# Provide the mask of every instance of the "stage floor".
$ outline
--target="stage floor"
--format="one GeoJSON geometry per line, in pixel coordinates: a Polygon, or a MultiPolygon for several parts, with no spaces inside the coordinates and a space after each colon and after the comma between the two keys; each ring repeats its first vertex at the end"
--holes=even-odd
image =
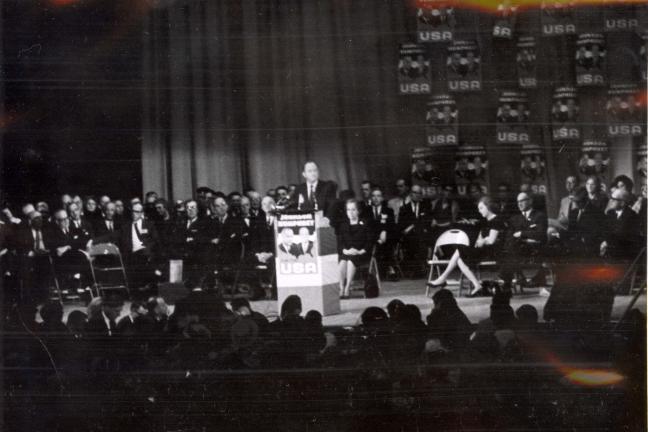
{"type": "MultiPolygon", "coordinates": [[[[424,319],[430,312],[433,306],[432,298],[425,298],[425,279],[409,280],[405,279],[398,282],[383,282],[381,295],[377,298],[371,299],[364,299],[361,283],[356,284],[357,290],[352,291],[350,299],[341,301],[341,313],[323,317],[324,326],[357,326],[362,312],[368,307],[373,306],[384,308],[392,299],[399,299],[407,304],[416,304],[420,309],[424,319]]],[[[446,287],[454,292],[460,307],[471,321],[475,323],[489,316],[491,297],[472,298],[458,297],[458,287],[454,286],[446,287]]],[[[524,294],[515,294],[510,302],[514,309],[523,304],[530,304],[538,310],[540,318],[542,320],[544,306],[548,297],[540,295],[540,288],[526,288],[524,294]]],[[[277,316],[279,308],[276,301],[263,300],[252,302],[252,308],[270,318],[277,316]]],[[[633,296],[616,296],[612,314],[612,320],[619,320],[633,296]]],[[[644,292],[634,305],[646,314],[646,296],[644,292]]],[[[71,310],[81,310],[85,312],[85,308],[81,305],[64,305],[65,320],[71,310]]],[[[129,303],[125,303],[122,315],[128,313],[129,303]]]]}

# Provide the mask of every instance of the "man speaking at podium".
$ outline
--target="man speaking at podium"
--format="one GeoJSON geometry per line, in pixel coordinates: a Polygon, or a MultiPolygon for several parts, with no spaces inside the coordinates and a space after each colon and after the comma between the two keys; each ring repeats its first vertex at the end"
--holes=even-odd
{"type": "Polygon", "coordinates": [[[302,174],[306,181],[298,186],[295,192],[297,204],[297,209],[301,211],[323,211],[325,217],[329,219],[333,211],[336,198],[337,185],[333,182],[319,179],[319,170],[317,164],[312,161],[307,161],[304,165],[302,174]]]}

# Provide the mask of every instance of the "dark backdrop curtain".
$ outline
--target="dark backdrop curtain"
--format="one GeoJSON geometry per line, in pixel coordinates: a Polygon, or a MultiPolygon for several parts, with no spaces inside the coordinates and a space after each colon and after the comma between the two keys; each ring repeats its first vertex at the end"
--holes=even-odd
{"type": "Polygon", "coordinates": [[[188,197],[196,186],[206,185],[225,191],[249,186],[262,190],[282,184],[300,181],[301,164],[307,159],[315,159],[320,165],[323,177],[335,180],[341,189],[356,186],[366,177],[386,182],[408,173],[409,147],[423,137],[421,130],[404,127],[395,78],[398,45],[408,34],[406,20],[410,19],[404,3],[387,0],[355,0],[351,2],[284,0],[255,0],[233,1],[197,0],[180,2],[152,11],[145,22],[143,68],[145,82],[143,140],[143,186],[174,198],[188,197]]]}
{"type": "MultiPolygon", "coordinates": [[[[280,184],[300,181],[301,164],[307,159],[317,160],[325,178],[336,180],[341,188],[357,188],[364,177],[388,186],[399,176],[410,176],[410,148],[425,146],[426,96],[399,96],[396,72],[399,44],[415,40],[415,12],[409,0],[231,0],[183,0],[152,11],[145,23],[143,74],[145,79],[143,145],[143,186],[174,198],[187,198],[199,184],[226,191],[250,186],[263,191],[280,184]]],[[[550,114],[554,87],[575,84],[574,59],[576,36],[542,37],[538,9],[520,12],[513,40],[493,40],[494,15],[458,9],[455,38],[476,40],[482,55],[482,92],[455,95],[460,113],[459,139],[465,145],[484,145],[490,161],[489,181],[491,188],[502,182],[518,185],[520,172],[519,148],[495,145],[495,122],[499,91],[517,88],[516,41],[519,36],[534,35],[537,41],[539,88],[528,91],[531,113],[531,138],[544,149],[547,164],[548,202],[552,215],[564,191],[564,177],[575,173],[581,153],[580,142],[564,146],[552,142],[550,114]]],[[[604,138],[606,88],[579,88],[583,139],[604,138]]],[[[634,33],[607,34],[610,82],[635,82],[632,50],[634,33]]],[[[632,172],[631,139],[611,141],[612,175],[632,172]]],[[[446,44],[431,44],[433,93],[446,93],[445,66],[446,44]]],[[[580,33],[601,32],[601,8],[578,8],[576,23],[580,33]]],[[[451,181],[455,149],[439,151],[438,162],[451,181]]]]}

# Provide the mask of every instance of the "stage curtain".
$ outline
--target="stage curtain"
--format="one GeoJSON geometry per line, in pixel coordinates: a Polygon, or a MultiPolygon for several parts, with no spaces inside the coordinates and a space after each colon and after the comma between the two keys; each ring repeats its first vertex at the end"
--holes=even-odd
{"type": "Polygon", "coordinates": [[[385,0],[356,0],[350,2],[285,0],[255,0],[229,1],[199,0],[176,2],[150,12],[145,21],[143,64],[144,90],[144,121],[142,137],[143,187],[175,199],[189,197],[196,186],[205,185],[224,191],[253,187],[262,190],[282,184],[299,182],[302,163],[309,158],[318,161],[324,178],[336,181],[340,189],[357,188],[364,177],[391,183],[395,177],[408,174],[409,143],[424,140],[420,129],[403,126],[403,107],[397,101],[395,71],[398,44],[408,36],[409,18],[404,3],[385,0]]]}

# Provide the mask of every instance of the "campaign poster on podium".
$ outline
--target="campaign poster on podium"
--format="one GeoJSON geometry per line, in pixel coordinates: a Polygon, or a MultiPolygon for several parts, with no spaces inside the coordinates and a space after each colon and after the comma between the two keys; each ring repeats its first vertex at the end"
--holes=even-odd
{"type": "Polygon", "coordinates": [[[277,271],[283,280],[295,279],[300,284],[309,284],[318,282],[317,276],[319,272],[317,259],[318,251],[317,237],[315,233],[315,216],[313,213],[278,214],[276,229],[276,255],[278,262],[277,271]]]}

